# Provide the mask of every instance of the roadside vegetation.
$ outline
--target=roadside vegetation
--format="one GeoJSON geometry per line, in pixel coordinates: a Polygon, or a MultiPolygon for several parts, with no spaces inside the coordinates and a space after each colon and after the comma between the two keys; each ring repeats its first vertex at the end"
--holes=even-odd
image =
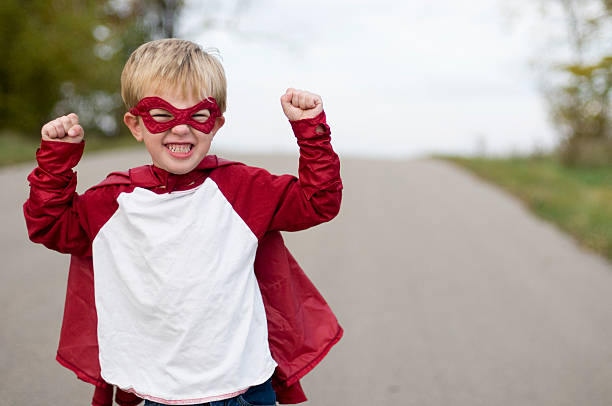
{"type": "Polygon", "coordinates": [[[441,157],[466,168],[485,180],[493,182],[519,198],[537,215],[553,223],[576,238],[581,245],[601,254],[612,261],[612,164],[594,167],[573,167],[565,165],[553,156],[534,157],[489,158],[441,157]]]}

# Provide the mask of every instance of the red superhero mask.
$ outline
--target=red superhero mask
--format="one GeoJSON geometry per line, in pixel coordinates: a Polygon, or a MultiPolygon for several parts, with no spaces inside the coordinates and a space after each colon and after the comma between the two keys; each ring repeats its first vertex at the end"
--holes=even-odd
{"type": "Polygon", "coordinates": [[[129,111],[133,115],[142,117],[145,127],[152,133],[161,133],[181,124],[186,124],[200,131],[208,134],[214,126],[216,118],[221,115],[218,107],[214,98],[208,98],[191,107],[184,109],[178,109],[160,97],[145,97],[139,101],[137,105],[129,111]],[[159,121],[149,113],[154,109],[159,109],[167,111],[173,117],[167,121],[159,121]],[[193,115],[202,110],[208,110],[210,114],[208,118],[202,117],[203,121],[199,119],[194,119],[193,115]]]}

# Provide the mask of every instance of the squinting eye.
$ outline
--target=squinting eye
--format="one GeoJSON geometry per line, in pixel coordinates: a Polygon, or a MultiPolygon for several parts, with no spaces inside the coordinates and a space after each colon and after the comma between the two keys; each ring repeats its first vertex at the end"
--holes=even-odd
{"type": "Polygon", "coordinates": [[[172,120],[173,118],[172,114],[164,110],[158,109],[156,109],[151,111],[150,110],[150,114],[153,119],[158,122],[166,122],[172,120]]]}
{"type": "Polygon", "coordinates": [[[202,111],[201,111],[192,115],[192,119],[193,119],[198,122],[205,122],[210,117],[210,113],[206,110],[202,111]]]}

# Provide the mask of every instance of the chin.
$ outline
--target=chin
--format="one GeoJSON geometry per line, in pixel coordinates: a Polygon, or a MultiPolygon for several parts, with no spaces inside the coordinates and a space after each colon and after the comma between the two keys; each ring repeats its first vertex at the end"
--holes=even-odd
{"type": "Polygon", "coordinates": [[[182,175],[188,173],[194,169],[198,165],[191,162],[184,162],[180,163],[172,162],[165,162],[163,165],[155,164],[160,168],[172,174],[178,175],[182,175]]]}

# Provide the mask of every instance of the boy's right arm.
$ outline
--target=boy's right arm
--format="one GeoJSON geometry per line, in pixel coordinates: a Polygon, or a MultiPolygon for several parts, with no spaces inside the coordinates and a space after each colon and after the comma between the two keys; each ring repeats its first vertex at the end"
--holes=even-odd
{"type": "Polygon", "coordinates": [[[79,161],[82,155],[84,146],[83,140],[83,130],[78,123],[78,118],[75,113],[52,121],[43,126],[41,146],[36,153],[38,167],[27,177],[30,184],[30,195],[24,206],[24,213],[30,239],[60,252],[84,255],[88,252],[90,242],[79,212],[76,190],[76,174],[72,169],[79,161]]]}

